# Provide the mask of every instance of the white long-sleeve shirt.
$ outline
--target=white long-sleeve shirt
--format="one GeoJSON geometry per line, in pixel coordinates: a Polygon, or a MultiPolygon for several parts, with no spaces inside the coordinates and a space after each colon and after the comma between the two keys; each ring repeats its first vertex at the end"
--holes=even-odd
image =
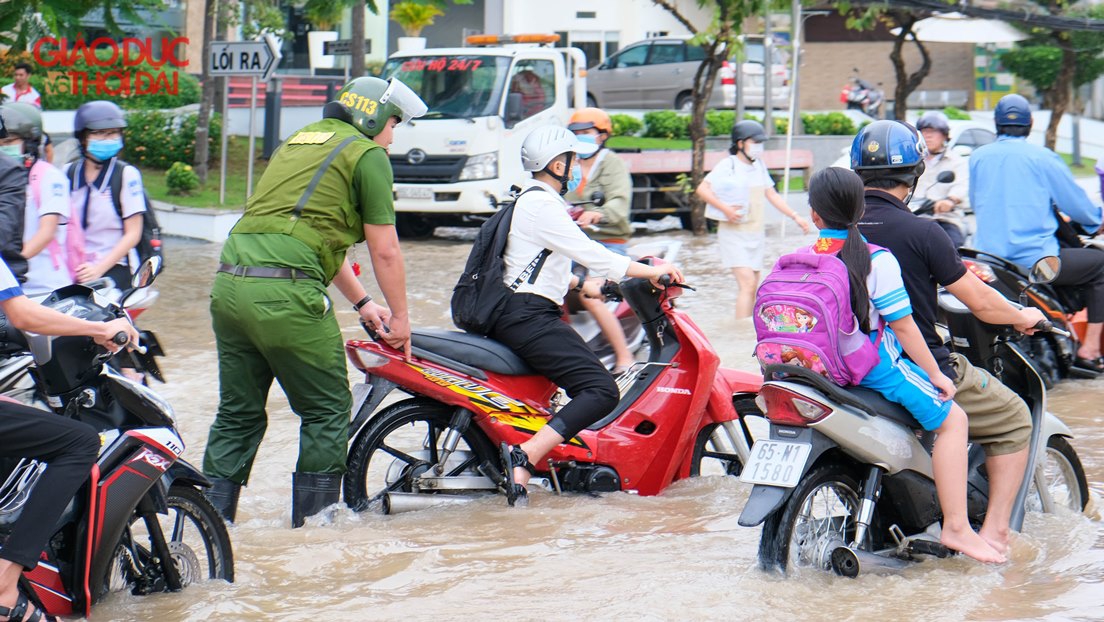
{"type": "Polygon", "coordinates": [[[520,197],[516,203],[504,257],[505,265],[504,284],[509,287],[543,249],[552,250],[535,282],[530,284],[526,278],[517,288],[515,292],[537,294],[561,305],[572,280],[571,266],[573,261],[586,266],[590,271],[612,280],[621,280],[625,275],[631,259],[613,252],[587,237],[569,215],[565,201],[548,185],[534,179],[526,185],[525,190],[538,185],[543,191],[535,190],[520,197]]]}

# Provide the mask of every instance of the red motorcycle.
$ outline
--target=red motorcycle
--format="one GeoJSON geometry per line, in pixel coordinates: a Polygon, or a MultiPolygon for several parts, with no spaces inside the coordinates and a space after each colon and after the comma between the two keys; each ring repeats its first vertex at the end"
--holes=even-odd
{"type": "MultiPolygon", "coordinates": [[[[412,340],[413,361],[407,364],[400,352],[377,340],[351,340],[346,347],[348,357],[366,376],[366,383],[355,385],[351,444],[344,486],[346,504],[359,511],[374,508],[393,513],[472,499],[478,493],[501,491],[504,479],[498,444],[520,444],[541,428],[566,398],[548,379],[538,375],[506,346],[484,337],[455,331],[415,331],[412,340]],[[396,388],[414,396],[376,412],[382,400],[396,388]]],[[[718,355],[688,315],[674,306],[686,285],[680,283],[661,290],[645,279],[628,279],[619,285],[607,284],[606,293],[621,296],[639,317],[650,347],[650,358],[617,379],[622,398],[613,412],[557,448],[537,468],[532,482],[556,492],[609,492],[623,490],[655,496],[676,480],[700,474],[706,464],[719,465],[725,474],[738,474],[753,440],[742,418],[761,415],[754,401],[762,381],[761,375],[721,368],[718,355]]]]}

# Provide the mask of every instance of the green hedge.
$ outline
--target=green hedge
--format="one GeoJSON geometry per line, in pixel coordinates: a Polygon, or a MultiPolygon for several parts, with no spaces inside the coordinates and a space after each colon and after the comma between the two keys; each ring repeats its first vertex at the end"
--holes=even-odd
{"type": "MultiPolygon", "coordinates": [[[[674,111],[655,111],[644,114],[644,137],[672,139],[689,139],[689,127],[690,119],[688,115],[681,115],[674,111]]],[[[858,131],[851,118],[842,112],[828,112],[830,113],[810,114],[804,112],[801,116],[806,134],[823,135],[853,135],[858,131]]],[[[730,134],[735,121],[735,112],[730,110],[711,110],[706,113],[707,132],[709,136],[726,136],[730,134]]],[[[784,135],[788,129],[788,120],[784,115],[772,116],[775,135],[784,135]]],[[[752,113],[745,113],[744,118],[762,122],[762,118],[752,113]]]]}
{"type": "Polygon", "coordinates": [[[674,111],[652,111],[644,114],[644,136],[649,138],[682,139],[689,137],[689,116],[680,114],[674,111]]]}
{"type": "Polygon", "coordinates": [[[639,119],[631,115],[623,114],[614,114],[610,116],[612,127],[612,136],[633,136],[640,132],[644,127],[644,123],[639,119]]]}
{"type": "MultiPolygon", "coordinates": [[[[89,66],[81,55],[72,67],[42,67],[30,54],[14,54],[0,53],[0,86],[12,83],[12,69],[17,62],[28,62],[35,68],[30,80],[32,86],[42,94],[42,105],[45,110],[60,110],[75,109],[85,102],[95,100],[110,100],[127,109],[155,109],[174,108],[199,102],[201,92],[198,79],[179,70],[167,63],[160,68],[155,68],[147,63],[124,67],[121,54],[113,66],[89,66]],[[129,76],[131,91],[114,95],[98,91],[94,81],[97,74],[108,74],[116,70],[129,76]],[[89,83],[85,90],[82,78],[75,84],[69,72],[87,74],[89,83]],[[154,90],[151,80],[160,78],[162,71],[165,75],[165,82],[158,85],[157,93],[137,92],[154,90]],[[169,94],[166,89],[172,87],[175,78],[177,94],[169,94]],[[139,75],[148,77],[135,78],[139,75]]],[[[117,77],[106,78],[104,85],[111,94],[120,87],[121,78],[117,77]]],[[[97,58],[109,59],[111,55],[109,51],[98,51],[97,58]]]]}
{"type": "Polygon", "coordinates": [[[802,113],[801,117],[804,128],[806,134],[817,135],[855,135],[857,129],[852,119],[844,113],[840,112],[828,112],[830,113],[812,114],[802,113]]]}
{"type": "MultiPolygon", "coordinates": [[[[194,113],[180,116],[160,111],[136,111],[127,115],[128,127],[125,133],[125,146],[123,158],[129,162],[141,166],[165,170],[178,161],[189,163],[194,162],[196,126],[198,115],[194,113]]],[[[211,160],[218,158],[221,132],[221,118],[215,114],[211,120],[209,134],[209,151],[211,160]]]]}

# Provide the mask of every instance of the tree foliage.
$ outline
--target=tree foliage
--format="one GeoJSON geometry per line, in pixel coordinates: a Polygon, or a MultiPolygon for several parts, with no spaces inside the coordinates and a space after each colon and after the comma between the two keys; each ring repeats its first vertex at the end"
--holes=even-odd
{"type": "MultiPolygon", "coordinates": [[[[1043,97],[1043,108],[1051,110],[1051,118],[1046,134],[1046,145],[1053,150],[1056,143],[1058,122],[1071,105],[1071,89],[1093,82],[1104,73],[1104,32],[1092,31],[1054,30],[1018,24],[1031,37],[1016,44],[1015,48],[1002,55],[1001,62],[1011,73],[1031,83],[1043,97]]],[[[1038,1],[1036,3],[1048,10],[1051,14],[1098,20],[1104,18],[1104,6],[1096,5],[1070,8],[1070,3],[1038,1]]]]}
{"type": "Polygon", "coordinates": [[[161,0],[4,0],[0,5],[0,44],[8,45],[16,52],[26,50],[35,40],[47,34],[73,38],[83,32],[82,20],[91,12],[101,9],[106,29],[115,35],[122,32],[119,22],[123,20],[133,23],[145,24],[149,16],[156,18],[157,11],[164,9],[161,0]]]}

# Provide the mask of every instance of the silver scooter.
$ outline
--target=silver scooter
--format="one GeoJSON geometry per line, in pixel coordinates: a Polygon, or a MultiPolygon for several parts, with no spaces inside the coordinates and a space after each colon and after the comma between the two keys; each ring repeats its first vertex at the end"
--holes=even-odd
{"type": "MultiPolygon", "coordinates": [[[[952,553],[939,541],[941,514],[934,483],[931,456],[935,433],[923,431],[909,412],[869,389],[839,386],[807,369],[790,365],[769,365],[757,403],[770,422],[770,435],[755,442],[740,478],[755,485],[738,522],[744,526],[763,525],[758,557],[763,568],[805,567],[832,571],[845,576],[899,570],[924,557],[946,557],[952,553]]],[[[1021,530],[1025,511],[1082,511],[1088,500],[1088,485],[1079,459],[1069,442],[1073,432],[1057,417],[1046,410],[1046,388],[1037,368],[1018,346],[1019,334],[1009,328],[984,324],[950,293],[941,292],[939,302],[950,332],[953,348],[979,367],[984,367],[1024,399],[1030,408],[1033,426],[1026,474],[1011,517],[1011,528],[1021,530]]],[[[967,506],[971,522],[981,524],[989,498],[982,447],[973,444],[968,455],[967,506]]],[[[1031,285],[1049,282],[1056,276],[1061,263],[1056,256],[1042,259],[1031,271],[1031,285]]],[[[1058,330],[1045,321],[1036,330],[1058,330]]]]}

